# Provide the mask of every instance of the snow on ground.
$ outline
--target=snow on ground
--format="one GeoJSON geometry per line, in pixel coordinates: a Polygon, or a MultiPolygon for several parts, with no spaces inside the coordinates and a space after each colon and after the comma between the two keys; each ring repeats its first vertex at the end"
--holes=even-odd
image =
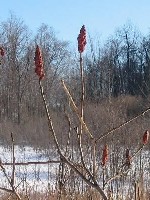
{"type": "MultiPolygon", "coordinates": [[[[56,180],[58,172],[59,164],[53,163],[37,165],[16,166],[15,175],[15,184],[19,189],[24,190],[43,192],[45,191],[55,189],[56,185],[56,180]]],[[[140,178],[140,171],[144,172],[143,179],[149,188],[150,182],[150,160],[149,151],[145,151],[141,150],[143,151],[134,159],[132,163],[131,170],[127,179],[126,183],[123,182],[119,185],[117,181],[112,181],[111,187],[114,188],[115,193],[119,186],[121,191],[122,188],[122,194],[128,192],[133,186],[134,182],[140,178]]],[[[16,162],[23,162],[38,161],[59,160],[59,158],[55,148],[44,150],[39,149],[35,149],[32,147],[27,146],[23,147],[15,146],[15,154],[16,162]]],[[[3,163],[7,162],[8,163],[12,162],[12,152],[11,148],[0,146],[0,158],[3,163]]],[[[0,187],[5,187],[10,188],[7,180],[2,171],[0,171],[0,187]]],[[[9,177],[11,177],[12,171],[12,166],[8,166],[4,165],[4,166],[9,177]]],[[[111,166],[109,162],[107,166],[109,173],[107,174],[111,175],[111,166]]],[[[99,175],[100,185],[102,179],[99,175]]],[[[101,174],[102,170],[100,169],[99,173],[101,174]]]]}
{"type": "MultiPolygon", "coordinates": [[[[17,166],[16,164],[15,175],[15,185],[20,185],[19,188],[28,186],[28,188],[32,188],[32,190],[40,191],[47,190],[47,189],[50,183],[51,187],[55,187],[56,181],[56,175],[58,167],[58,164],[54,163],[48,163],[50,164],[34,165],[17,166]]],[[[21,162],[42,161],[55,160],[59,160],[58,155],[56,158],[56,151],[54,150],[47,150],[49,151],[42,150],[38,150],[28,146],[21,148],[19,146],[15,146],[15,162],[21,162]]],[[[0,146],[0,158],[3,164],[4,163],[8,163],[12,162],[12,153],[11,148],[7,148],[2,146],[0,146]]],[[[5,187],[10,188],[7,180],[4,174],[1,169],[0,174],[0,187],[5,187]]],[[[4,165],[6,172],[7,173],[9,177],[11,177],[12,171],[12,166],[6,166],[4,165]]]]}

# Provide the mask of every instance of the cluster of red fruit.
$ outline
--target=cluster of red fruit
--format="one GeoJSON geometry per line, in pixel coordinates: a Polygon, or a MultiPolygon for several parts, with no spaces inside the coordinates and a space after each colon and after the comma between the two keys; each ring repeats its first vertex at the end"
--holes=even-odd
{"type": "Polygon", "coordinates": [[[102,160],[102,166],[104,167],[105,166],[107,161],[108,161],[108,147],[107,143],[104,147],[103,151],[102,160]]]}
{"type": "Polygon", "coordinates": [[[125,164],[129,167],[131,164],[131,158],[133,157],[131,157],[129,149],[127,149],[126,152],[126,160],[125,164]]]}
{"type": "Polygon", "coordinates": [[[82,53],[84,51],[86,43],[86,30],[84,24],[80,30],[80,34],[79,34],[77,39],[78,41],[78,49],[79,53],[82,53]]]}
{"type": "MultiPolygon", "coordinates": [[[[104,147],[103,151],[102,160],[102,166],[104,167],[106,164],[108,160],[108,146],[107,143],[104,147]]],[[[143,145],[146,145],[147,144],[149,139],[149,135],[150,135],[148,130],[146,130],[143,135],[143,140],[142,141],[143,145]]],[[[129,166],[131,163],[131,158],[132,158],[130,154],[129,149],[127,149],[126,152],[126,164],[129,166]]]]}
{"type": "Polygon", "coordinates": [[[45,75],[44,72],[43,63],[42,54],[40,49],[38,45],[37,44],[36,48],[34,62],[35,60],[35,65],[36,69],[35,67],[35,72],[39,77],[40,81],[41,80],[43,79],[45,75]]]}
{"type": "Polygon", "coordinates": [[[149,132],[150,131],[146,130],[143,136],[143,145],[146,145],[148,143],[149,137],[149,132]]]}
{"type": "Polygon", "coordinates": [[[0,49],[0,55],[3,56],[4,56],[5,53],[3,48],[1,46],[0,49]]]}

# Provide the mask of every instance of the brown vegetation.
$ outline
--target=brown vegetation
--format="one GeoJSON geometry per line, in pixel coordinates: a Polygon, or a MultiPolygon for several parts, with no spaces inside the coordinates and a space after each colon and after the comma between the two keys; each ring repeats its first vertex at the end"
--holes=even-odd
{"type": "Polygon", "coordinates": [[[149,150],[149,103],[149,83],[147,67],[148,63],[147,53],[149,46],[145,46],[143,51],[144,56],[138,60],[139,56],[133,53],[137,50],[135,39],[131,34],[130,29],[122,31],[122,36],[126,32],[124,42],[120,48],[118,41],[113,39],[108,42],[108,51],[103,47],[103,57],[97,57],[91,45],[91,51],[92,57],[90,61],[87,57],[84,63],[83,53],[86,43],[86,34],[85,27],[82,26],[78,39],[79,60],[79,68],[76,70],[68,67],[72,64],[77,65],[78,61],[71,56],[67,43],[58,40],[53,33],[46,25],[42,25],[34,39],[35,43],[29,38],[29,33],[25,25],[24,25],[13,16],[9,20],[2,24],[2,30],[0,34],[1,41],[7,54],[1,54],[2,58],[0,94],[1,100],[0,109],[1,138],[2,144],[6,144],[10,143],[12,146],[12,163],[0,163],[1,170],[8,183],[7,187],[0,187],[1,190],[11,194],[9,198],[4,195],[4,199],[16,198],[19,199],[87,199],[102,199],[106,200],[115,199],[148,199],[149,187],[149,183],[144,176],[150,177],[146,174],[144,162],[148,159],[143,160],[143,150],[149,150]],[[31,145],[45,149],[54,148],[57,154],[59,166],[55,175],[56,183],[54,193],[48,182],[48,192],[30,191],[26,181],[22,180],[26,187],[25,194],[15,184],[15,174],[16,166],[20,165],[41,164],[51,164],[50,159],[45,163],[40,163],[29,162],[17,163],[15,156],[15,144],[27,145],[31,145]],[[35,57],[36,73],[39,79],[33,75],[34,53],[34,48],[37,43],[41,46],[37,46],[35,57]],[[12,174],[8,175],[6,169],[6,165],[12,165],[12,174]],[[122,191],[128,183],[128,191],[122,191]],[[72,71],[66,75],[66,69],[72,71]],[[143,58],[144,65],[140,65],[143,58]],[[138,70],[134,65],[137,64],[138,70]]]}

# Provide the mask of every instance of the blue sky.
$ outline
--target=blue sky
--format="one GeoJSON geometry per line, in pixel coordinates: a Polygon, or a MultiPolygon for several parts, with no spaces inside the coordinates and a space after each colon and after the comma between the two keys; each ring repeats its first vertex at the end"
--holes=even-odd
{"type": "Polygon", "coordinates": [[[100,38],[105,39],[110,35],[114,33],[115,29],[123,25],[129,21],[136,25],[143,34],[147,34],[150,29],[150,0],[6,0],[1,2],[0,17],[0,22],[6,20],[10,16],[10,12],[12,12],[18,17],[22,19],[29,28],[31,30],[34,32],[43,23],[47,24],[52,27],[53,27],[59,39],[67,40],[72,42],[76,41],[77,36],[82,25],[84,24],[88,32],[92,35],[99,35],[100,38]]]}

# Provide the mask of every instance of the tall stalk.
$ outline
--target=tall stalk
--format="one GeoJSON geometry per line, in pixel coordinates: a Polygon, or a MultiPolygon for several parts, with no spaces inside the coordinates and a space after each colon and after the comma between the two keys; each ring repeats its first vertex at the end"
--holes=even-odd
{"type": "MultiPolygon", "coordinates": [[[[74,162],[69,159],[63,154],[53,126],[53,122],[49,111],[45,96],[44,91],[41,80],[43,79],[45,75],[44,73],[42,57],[41,51],[37,44],[35,55],[35,67],[36,65],[35,71],[39,78],[39,82],[40,90],[47,117],[48,121],[49,131],[49,133],[50,131],[57,149],[57,151],[60,157],[60,159],[62,163],[66,163],[70,168],[80,176],[82,180],[90,186],[94,188],[100,193],[104,200],[107,200],[107,197],[104,192],[99,186],[97,182],[94,178],[93,176],[85,165],[84,159],[83,158],[82,143],[81,139],[82,133],[83,132],[80,132],[79,143],[80,155],[83,167],[82,169],[78,168],[74,162]],[[84,170],[86,171],[85,175],[83,171],[84,170]],[[88,175],[88,176],[86,175],[87,173],[88,175]]],[[[80,120],[81,130],[82,131],[83,127],[89,134],[91,139],[92,138],[93,138],[86,125],[84,122],[83,118],[84,114],[83,110],[84,96],[84,85],[83,70],[82,61],[81,52],[83,52],[84,46],[80,46],[82,47],[80,54],[80,59],[81,65],[80,63],[81,69],[81,77],[82,75],[81,82],[82,82],[81,86],[82,90],[81,101],[81,114],[80,116],[77,108],[72,98],[72,97],[68,91],[68,90],[63,81],[62,82],[66,92],[69,96],[69,98],[71,101],[73,107],[76,112],[76,113],[80,120]]],[[[85,30],[84,25],[82,28],[85,30]]],[[[83,35],[81,34],[81,36],[85,36],[83,35]]]]}

